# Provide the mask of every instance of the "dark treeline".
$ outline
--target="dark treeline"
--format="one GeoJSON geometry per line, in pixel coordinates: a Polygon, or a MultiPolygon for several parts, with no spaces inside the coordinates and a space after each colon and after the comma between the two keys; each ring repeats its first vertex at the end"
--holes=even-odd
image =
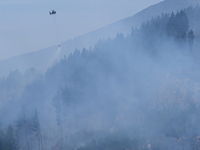
{"type": "Polygon", "coordinates": [[[200,15],[200,7],[199,5],[169,14],[161,14],[142,24],[139,29],[132,28],[130,35],[125,35],[118,33],[114,39],[101,40],[91,49],[76,50],[67,58],[65,57],[47,71],[44,75],[40,75],[33,68],[22,74],[18,71],[11,72],[7,78],[1,79],[0,84],[2,104],[0,109],[2,121],[0,131],[0,149],[13,150],[23,149],[30,150],[37,149],[41,150],[45,149],[60,150],[64,149],[71,150],[112,150],[173,149],[188,149],[195,150],[200,148],[199,135],[200,112],[199,105],[200,81],[199,77],[200,73],[199,62],[200,54],[198,42],[199,42],[198,19],[200,15]]]}

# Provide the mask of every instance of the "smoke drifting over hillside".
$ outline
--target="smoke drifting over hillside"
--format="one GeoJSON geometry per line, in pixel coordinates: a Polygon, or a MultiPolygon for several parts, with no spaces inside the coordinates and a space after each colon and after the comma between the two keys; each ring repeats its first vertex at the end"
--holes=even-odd
{"type": "MultiPolygon", "coordinates": [[[[10,149],[48,149],[91,150],[110,149],[114,150],[143,149],[199,149],[199,131],[200,116],[199,101],[200,79],[199,56],[200,58],[198,32],[196,35],[195,21],[200,11],[198,4],[196,7],[190,7],[176,13],[164,14],[157,16],[142,24],[140,29],[133,29],[129,35],[118,33],[114,39],[101,40],[96,44],[94,48],[89,49],[77,50],[68,57],[64,57],[58,62],[51,66],[45,74],[41,75],[33,68],[23,74],[18,71],[11,72],[9,76],[1,80],[0,84],[2,104],[0,109],[2,125],[1,128],[0,149],[7,147],[10,149]]],[[[52,61],[59,57],[60,49],[57,50],[58,54],[52,61]]]]}

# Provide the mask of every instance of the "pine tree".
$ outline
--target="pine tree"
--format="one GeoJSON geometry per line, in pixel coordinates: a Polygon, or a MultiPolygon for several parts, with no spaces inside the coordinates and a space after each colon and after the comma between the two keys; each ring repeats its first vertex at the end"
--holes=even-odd
{"type": "Polygon", "coordinates": [[[5,144],[4,137],[5,137],[2,126],[2,123],[3,125],[2,120],[0,116],[0,150],[4,150],[4,146],[5,144]]]}
{"type": "Polygon", "coordinates": [[[175,15],[174,15],[173,11],[172,13],[167,24],[167,32],[169,36],[174,37],[177,39],[179,39],[181,41],[187,41],[185,40],[186,38],[186,33],[188,33],[189,27],[189,21],[186,13],[182,10],[179,12],[175,15]]]}
{"type": "Polygon", "coordinates": [[[189,21],[186,13],[184,12],[186,11],[181,10],[179,14],[178,12],[175,17],[175,21],[176,29],[177,33],[181,35],[181,37],[184,33],[188,33],[189,27],[189,21]]]}
{"type": "Polygon", "coordinates": [[[188,40],[189,51],[191,52],[193,47],[194,39],[195,38],[193,30],[191,30],[189,31],[187,36],[188,40]]]}
{"type": "Polygon", "coordinates": [[[175,21],[175,17],[174,12],[172,12],[168,22],[167,25],[166,29],[169,36],[173,36],[175,33],[175,27],[174,23],[175,21]]]}
{"type": "Polygon", "coordinates": [[[24,106],[23,105],[21,112],[20,116],[19,114],[19,118],[16,122],[17,132],[19,140],[19,145],[20,149],[22,149],[29,150],[30,148],[29,144],[28,131],[29,133],[28,129],[29,131],[28,126],[28,122],[26,116],[26,111],[24,106]]]}
{"type": "Polygon", "coordinates": [[[4,142],[5,142],[4,145],[5,143],[4,148],[6,150],[18,150],[18,144],[17,143],[15,131],[13,127],[11,126],[13,125],[9,125],[6,130],[5,136],[4,139],[5,137],[4,142]]]}
{"type": "Polygon", "coordinates": [[[52,100],[53,101],[52,105],[55,107],[56,111],[57,119],[57,123],[60,128],[61,142],[63,145],[63,113],[62,104],[61,95],[58,91],[57,95],[54,96],[52,100]]]}
{"type": "Polygon", "coordinates": [[[38,150],[43,150],[43,143],[41,133],[40,125],[38,117],[38,112],[36,108],[32,121],[32,124],[30,124],[32,130],[35,134],[35,136],[38,142],[38,150]]]}

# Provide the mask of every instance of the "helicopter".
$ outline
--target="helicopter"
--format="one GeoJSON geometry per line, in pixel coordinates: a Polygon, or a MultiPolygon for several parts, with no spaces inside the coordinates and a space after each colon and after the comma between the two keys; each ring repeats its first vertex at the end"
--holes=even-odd
{"type": "MultiPolygon", "coordinates": [[[[55,28],[56,29],[58,44],[59,42],[59,38],[57,29],[55,16],[53,16],[54,20],[55,28]]],[[[54,10],[50,11],[49,10],[49,14],[52,15],[56,15],[56,11],[54,10]]],[[[62,47],[61,46],[59,43],[58,47],[62,47]]]]}
{"type": "Polygon", "coordinates": [[[55,12],[57,11],[53,10],[48,12],[50,13],[48,14],[53,15],[57,13],[55,12]]]}

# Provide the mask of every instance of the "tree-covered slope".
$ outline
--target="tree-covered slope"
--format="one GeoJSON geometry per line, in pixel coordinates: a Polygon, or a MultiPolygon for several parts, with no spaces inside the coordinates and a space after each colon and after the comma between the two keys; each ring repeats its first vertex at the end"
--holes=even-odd
{"type": "MultiPolygon", "coordinates": [[[[141,23],[153,17],[162,13],[171,13],[172,11],[176,12],[189,6],[196,6],[197,3],[199,3],[199,0],[176,0],[174,1],[170,0],[166,0],[151,6],[132,16],[118,21],[112,24],[106,26],[99,29],[72,39],[66,41],[61,44],[62,50],[60,55],[63,57],[65,55],[67,56],[75,50],[76,48],[81,50],[85,47],[88,48],[95,45],[100,39],[108,39],[109,37],[114,38],[118,31],[126,35],[127,33],[130,34],[132,27],[140,27],[141,23]]],[[[0,67],[2,70],[0,73],[0,77],[7,76],[11,70],[19,69],[21,72],[25,72],[29,68],[33,67],[40,71],[45,72],[47,69],[55,59],[55,55],[57,55],[57,46],[53,46],[34,52],[25,54],[4,60],[0,60],[0,67]]],[[[197,33],[196,28],[198,31],[198,26],[194,29],[197,35],[199,35],[199,30],[197,33]]],[[[192,20],[198,21],[199,16],[192,20]]],[[[188,15],[188,16],[190,20],[190,16],[188,15]]],[[[197,15],[200,13],[196,13],[197,15]]]]}
{"type": "Polygon", "coordinates": [[[196,14],[200,8],[196,6],[172,13],[161,14],[143,23],[139,29],[132,28],[131,33],[126,36],[119,32],[114,39],[100,40],[92,49],[75,50],[69,57],[65,57],[49,69],[43,76],[39,76],[34,69],[27,70],[26,74],[22,74],[17,71],[11,72],[9,77],[1,80],[0,85],[2,91],[2,95],[7,92],[5,96],[1,96],[2,100],[1,115],[3,126],[0,142],[6,139],[7,132],[16,131],[16,133],[12,133],[11,137],[15,137],[13,142],[19,142],[18,146],[22,149],[27,149],[27,147],[39,149],[77,149],[81,150],[90,149],[117,149],[121,150],[136,149],[195,149],[199,148],[199,130],[198,125],[200,121],[199,96],[200,85],[199,74],[199,47],[197,43],[196,34],[193,28],[197,22],[193,20],[193,27],[190,18],[195,18],[196,14]],[[20,85],[22,88],[16,89],[15,85],[20,85]],[[13,125],[9,127],[9,122],[13,125]]]}

